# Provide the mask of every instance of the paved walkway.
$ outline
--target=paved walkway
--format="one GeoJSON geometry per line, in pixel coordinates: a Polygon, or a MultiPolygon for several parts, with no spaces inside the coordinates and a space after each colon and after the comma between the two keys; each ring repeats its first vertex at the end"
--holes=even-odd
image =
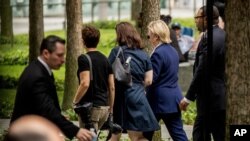
{"type": "MultiPolygon", "coordinates": [[[[167,141],[172,141],[171,137],[170,137],[168,132],[164,124],[161,125],[161,130],[162,140],[167,141]]],[[[8,128],[9,124],[9,121],[11,120],[7,119],[0,119],[0,133],[4,130],[8,128]]],[[[188,139],[191,139],[192,135],[192,130],[193,126],[189,125],[184,125],[184,129],[188,137],[188,139]]],[[[128,138],[127,134],[125,134],[121,137],[124,138],[128,138]]],[[[78,122],[74,122],[74,124],[78,125],[78,122]]]]}
{"type": "MultiPolygon", "coordinates": [[[[46,31],[57,30],[61,30],[65,27],[63,27],[65,20],[63,17],[45,17],[44,20],[44,30],[46,31]]],[[[28,34],[29,32],[29,20],[26,16],[25,18],[14,18],[13,21],[13,33],[16,34],[23,34],[21,33],[28,34]]]]}

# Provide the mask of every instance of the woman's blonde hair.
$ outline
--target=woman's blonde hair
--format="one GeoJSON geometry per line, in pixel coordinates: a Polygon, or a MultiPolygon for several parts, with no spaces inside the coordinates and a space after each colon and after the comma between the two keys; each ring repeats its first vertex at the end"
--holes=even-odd
{"type": "Polygon", "coordinates": [[[155,20],[157,21],[153,21],[149,23],[148,28],[149,32],[150,32],[155,35],[158,36],[161,41],[161,42],[166,43],[171,43],[170,34],[170,32],[168,26],[161,20],[155,20]]]}

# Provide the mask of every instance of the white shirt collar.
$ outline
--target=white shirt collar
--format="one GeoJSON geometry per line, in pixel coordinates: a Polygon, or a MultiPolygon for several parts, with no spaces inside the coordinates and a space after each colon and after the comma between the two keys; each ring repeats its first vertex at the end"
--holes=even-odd
{"type": "Polygon", "coordinates": [[[152,55],[157,47],[158,47],[162,44],[164,43],[160,42],[159,43],[156,47],[154,47],[152,52],[150,56],[152,56],[152,55]]]}
{"type": "Polygon", "coordinates": [[[46,62],[45,63],[39,55],[38,60],[38,61],[42,63],[42,64],[47,70],[50,76],[51,74],[52,76],[52,71],[49,66],[48,66],[46,62]]]}
{"type": "Polygon", "coordinates": [[[159,42],[159,43],[155,48],[155,49],[161,45],[162,43],[163,42],[159,42]]]}

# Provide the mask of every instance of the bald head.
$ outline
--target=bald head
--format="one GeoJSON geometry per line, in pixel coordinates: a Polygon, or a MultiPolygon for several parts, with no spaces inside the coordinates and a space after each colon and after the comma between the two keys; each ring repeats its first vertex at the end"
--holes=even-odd
{"type": "Polygon", "coordinates": [[[9,130],[9,140],[5,140],[8,141],[53,141],[65,141],[64,136],[60,129],[50,121],[42,117],[35,115],[29,115],[21,117],[11,124],[9,130]],[[14,140],[11,139],[15,138],[14,139],[14,140]]]}

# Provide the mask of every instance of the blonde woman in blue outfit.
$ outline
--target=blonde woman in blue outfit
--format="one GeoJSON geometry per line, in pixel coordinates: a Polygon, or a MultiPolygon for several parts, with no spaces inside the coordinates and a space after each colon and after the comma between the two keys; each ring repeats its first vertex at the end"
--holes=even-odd
{"type": "MultiPolygon", "coordinates": [[[[181,112],[179,108],[179,103],[183,97],[180,88],[178,84],[178,77],[179,59],[178,55],[176,51],[170,44],[171,40],[170,41],[170,36],[169,29],[165,23],[160,20],[152,21],[148,26],[148,38],[151,43],[153,47],[153,51],[151,56],[151,60],[153,68],[153,80],[152,85],[148,87],[147,96],[148,100],[155,115],[158,121],[161,119],[163,120],[171,136],[174,141],[188,141],[185,131],[183,129],[183,124],[181,118],[181,112]]],[[[153,132],[143,133],[148,140],[152,140],[153,132]]]]}
{"type": "MultiPolygon", "coordinates": [[[[134,27],[130,23],[126,22],[122,22],[116,25],[116,31],[118,47],[113,48],[109,56],[110,63],[112,64],[116,57],[119,47],[122,47],[125,58],[125,61],[128,57],[132,57],[130,62],[132,78],[133,83],[131,87],[128,87],[123,84],[116,81],[115,83],[116,93],[113,112],[114,116],[114,122],[120,124],[123,129],[127,131],[129,136],[132,141],[146,141],[147,139],[143,136],[143,132],[155,131],[159,129],[158,123],[151,109],[146,97],[145,92],[145,87],[150,85],[152,82],[152,65],[149,57],[142,49],[141,40],[140,36],[134,27]]],[[[111,141],[119,140],[120,136],[112,135],[111,141]]]]}

